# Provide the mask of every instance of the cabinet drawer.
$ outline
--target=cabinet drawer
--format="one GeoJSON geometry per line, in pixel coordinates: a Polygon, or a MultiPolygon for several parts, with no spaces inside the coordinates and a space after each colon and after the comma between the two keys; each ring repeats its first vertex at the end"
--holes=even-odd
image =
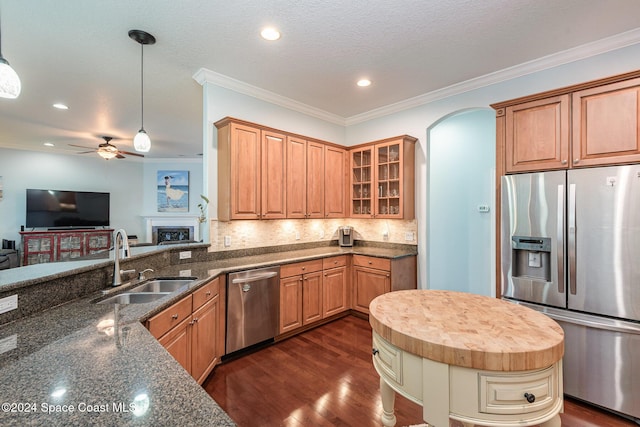
{"type": "Polygon", "coordinates": [[[323,270],[324,270],[337,267],[346,266],[347,264],[347,258],[346,254],[341,256],[337,256],[323,259],[323,270]]]}
{"type": "Polygon", "coordinates": [[[192,295],[190,295],[176,303],[150,319],[147,322],[147,327],[153,336],[157,339],[163,335],[191,315],[192,311],[192,295]]]}
{"type": "Polygon", "coordinates": [[[390,259],[384,258],[371,257],[359,255],[353,255],[353,261],[354,265],[368,267],[382,270],[391,271],[391,263],[390,259]]]}
{"type": "Polygon", "coordinates": [[[213,280],[195,291],[194,290],[193,297],[193,312],[199,308],[207,302],[212,299],[219,294],[219,288],[220,278],[218,277],[213,280]]]}
{"type": "Polygon", "coordinates": [[[315,260],[284,265],[280,266],[280,277],[283,278],[319,271],[323,270],[323,260],[321,259],[315,260]]]}
{"type": "Polygon", "coordinates": [[[518,414],[535,412],[548,408],[556,401],[558,392],[556,388],[558,369],[557,364],[543,370],[530,373],[507,374],[499,375],[479,373],[480,403],[479,412],[494,414],[518,414]],[[532,395],[536,399],[532,402],[528,402],[525,394],[532,395]]]}
{"type": "Polygon", "coordinates": [[[373,349],[374,353],[373,357],[373,361],[379,373],[384,376],[384,377],[393,381],[399,385],[403,385],[402,369],[403,355],[402,351],[379,337],[375,332],[373,335],[373,349]]]}

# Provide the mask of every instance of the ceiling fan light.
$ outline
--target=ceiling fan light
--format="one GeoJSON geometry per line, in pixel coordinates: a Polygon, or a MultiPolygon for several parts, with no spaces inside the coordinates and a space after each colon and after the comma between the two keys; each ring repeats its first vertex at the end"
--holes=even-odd
{"type": "Polygon", "coordinates": [[[134,138],[133,142],[135,150],[139,152],[150,152],[151,143],[150,139],[148,135],[144,129],[140,129],[134,138]]]}
{"type": "Polygon", "coordinates": [[[21,89],[21,83],[17,74],[5,59],[0,55],[0,97],[4,98],[15,99],[20,95],[21,89]]]}
{"type": "Polygon", "coordinates": [[[106,160],[112,159],[113,158],[117,156],[118,152],[117,148],[111,145],[106,145],[108,146],[101,146],[97,151],[98,155],[99,155],[106,160]]]}

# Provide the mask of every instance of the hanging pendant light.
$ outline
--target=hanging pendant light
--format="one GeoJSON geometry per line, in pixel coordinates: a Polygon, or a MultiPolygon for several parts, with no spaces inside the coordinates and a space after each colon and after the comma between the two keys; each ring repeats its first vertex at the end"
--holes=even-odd
{"type": "Polygon", "coordinates": [[[154,36],[142,30],[130,30],[128,33],[129,37],[141,45],[141,128],[134,138],[133,142],[135,150],[141,152],[149,152],[151,145],[150,139],[144,128],[144,48],[144,44],[155,44],[156,40],[154,36]]]}
{"type": "Polygon", "coordinates": [[[17,74],[10,65],[8,61],[2,56],[1,49],[1,30],[0,33],[0,97],[5,98],[14,99],[18,97],[21,91],[21,83],[17,74]]]}

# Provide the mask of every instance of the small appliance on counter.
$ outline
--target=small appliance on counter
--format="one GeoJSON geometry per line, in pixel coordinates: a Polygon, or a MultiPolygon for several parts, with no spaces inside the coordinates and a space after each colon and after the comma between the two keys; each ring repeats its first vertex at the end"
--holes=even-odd
{"type": "Polygon", "coordinates": [[[339,246],[344,247],[349,247],[353,246],[354,240],[354,232],[353,227],[349,226],[344,226],[339,228],[338,233],[339,242],[339,246]]]}

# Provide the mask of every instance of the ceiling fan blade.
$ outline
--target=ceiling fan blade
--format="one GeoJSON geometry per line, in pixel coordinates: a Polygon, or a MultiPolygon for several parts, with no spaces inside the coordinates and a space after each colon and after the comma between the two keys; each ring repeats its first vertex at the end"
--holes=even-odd
{"type": "Polygon", "coordinates": [[[135,156],[142,157],[144,157],[144,155],[132,152],[125,151],[119,150],[119,153],[135,156]]]}
{"type": "MultiPolygon", "coordinates": [[[[80,148],[87,149],[91,149],[91,147],[83,146],[72,144],[67,144],[70,146],[80,148]]],[[[96,150],[94,149],[93,149],[94,151],[96,150]]]]}
{"type": "Polygon", "coordinates": [[[90,151],[78,152],[75,154],[84,154],[95,153],[96,151],[97,150],[92,150],[90,151]]]}
{"type": "Polygon", "coordinates": [[[126,157],[122,155],[123,154],[118,153],[115,157],[119,159],[123,159],[126,157]]]}

